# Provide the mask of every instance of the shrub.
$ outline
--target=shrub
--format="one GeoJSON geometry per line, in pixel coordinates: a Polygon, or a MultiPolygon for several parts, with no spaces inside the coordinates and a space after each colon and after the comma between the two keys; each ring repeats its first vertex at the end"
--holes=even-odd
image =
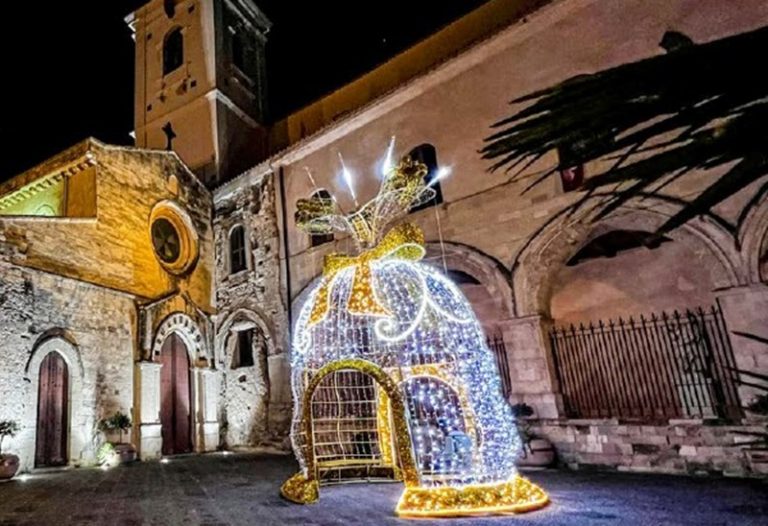
{"type": "Polygon", "coordinates": [[[4,421],[0,421],[0,455],[2,455],[2,442],[5,437],[13,437],[21,430],[20,425],[16,421],[10,420],[6,420],[4,421]]]}
{"type": "Polygon", "coordinates": [[[116,413],[109,417],[102,419],[99,423],[99,430],[103,432],[119,432],[120,438],[121,444],[122,442],[123,433],[132,427],[132,423],[130,417],[118,410],[116,413]]]}

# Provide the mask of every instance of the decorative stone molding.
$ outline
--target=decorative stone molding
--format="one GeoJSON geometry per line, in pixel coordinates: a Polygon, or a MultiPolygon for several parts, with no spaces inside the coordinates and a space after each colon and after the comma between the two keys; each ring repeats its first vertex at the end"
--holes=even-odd
{"type": "Polygon", "coordinates": [[[166,317],[157,330],[153,341],[151,356],[153,360],[157,360],[160,355],[164,341],[172,334],[175,333],[182,339],[189,353],[191,363],[194,364],[201,360],[210,360],[210,356],[205,339],[196,322],[186,314],[177,312],[166,317]]]}
{"type": "Polygon", "coordinates": [[[171,224],[178,235],[179,247],[178,257],[172,261],[165,260],[156,254],[158,262],[170,273],[176,275],[182,275],[194,268],[199,256],[198,235],[190,218],[186,211],[174,202],[165,200],[156,204],[151,212],[148,225],[150,239],[152,243],[152,227],[157,221],[166,220],[171,224]]]}
{"type": "Polygon", "coordinates": [[[275,351],[275,340],[273,332],[263,316],[251,309],[247,308],[237,308],[225,318],[218,330],[216,340],[216,348],[224,351],[231,332],[236,331],[246,330],[250,328],[259,328],[264,336],[268,350],[268,354],[273,354],[275,351]]]}

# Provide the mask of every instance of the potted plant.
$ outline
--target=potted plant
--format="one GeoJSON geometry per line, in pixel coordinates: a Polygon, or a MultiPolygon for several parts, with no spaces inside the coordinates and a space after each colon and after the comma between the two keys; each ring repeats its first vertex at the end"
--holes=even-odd
{"type": "Polygon", "coordinates": [[[0,480],[7,480],[13,478],[16,474],[19,468],[19,457],[11,454],[3,454],[2,449],[2,443],[5,437],[13,437],[21,430],[19,425],[16,421],[8,420],[0,421],[0,480]]]}
{"type": "Polygon", "coordinates": [[[132,462],[136,460],[137,454],[135,446],[130,443],[123,442],[123,434],[129,430],[132,426],[131,417],[119,411],[111,416],[103,419],[99,423],[99,429],[106,434],[119,433],[119,442],[116,443],[108,442],[100,449],[98,456],[98,461],[103,465],[113,465],[132,462]]]}
{"type": "Polygon", "coordinates": [[[538,436],[531,431],[531,425],[528,419],[533,416],[534,412],[533,408],[524,403],[519,403],[512,406],[512,411],[518,423],[518,427],[523,445],[522,455],[518,462],[518,466],[529,467],[547,467],[553,464],[555,460],[555,451],[553,446],[549,440],[543,437],[538,436]]]}

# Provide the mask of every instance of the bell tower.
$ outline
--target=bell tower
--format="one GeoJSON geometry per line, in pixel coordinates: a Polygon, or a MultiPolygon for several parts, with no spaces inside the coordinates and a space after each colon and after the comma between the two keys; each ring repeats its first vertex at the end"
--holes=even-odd
{"type": "Polygon", "coordinates": [[[138,147],[154,149],[173,149],[207,186],[213,187],[247,169],[266,155],[266,85],[265,52],[266,39],[271,23],[251,0],[152,0],[126,18],[135,40],[135,140],[138,147]]]}

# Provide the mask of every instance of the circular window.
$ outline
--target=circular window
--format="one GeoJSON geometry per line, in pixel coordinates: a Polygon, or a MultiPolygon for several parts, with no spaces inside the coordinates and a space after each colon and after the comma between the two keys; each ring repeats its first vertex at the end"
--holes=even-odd
{"type": "Polygon", "coordinates": [[[159,262],[169,273],[180,274],[187,272],[197,262],[198,253],[197,235],[188,216],[179,206],[167,200],[156,205],[152,212],[150,219],[150,234],[152,247],[159,262]]]}
{"type": "Polygon", "coordinates": [[[174,263],[179,259],[180,253],[180,239],[179,234],[171,222],[163,217],[153,222],[151,229],[153,247],[159,259],[166,263],[174,263]]]}

